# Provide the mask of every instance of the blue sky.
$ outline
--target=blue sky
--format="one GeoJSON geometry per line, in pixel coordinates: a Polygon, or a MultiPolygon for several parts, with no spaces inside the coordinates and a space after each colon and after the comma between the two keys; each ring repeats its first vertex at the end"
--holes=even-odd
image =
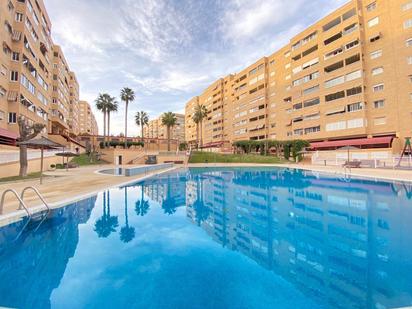
{"type": "MultiPolygon", "coordinates": [[[[99,92],[106,92],[118,97],[121,88],[127,86],[135,90],[137,97],[135,102],[130,106],[129,124],[129,132],[134,135],[140,132],[133,122],[134,114],[139,110],[147,111],[152,119],[166,111],[183,112],[185,103],[216,79],[244,68],[263,56],[269,55],[285,44],[294,35],[346,2],[346,0],[167,0],[44,0],[52,21],[52,30],[55,43],[61,45],[72,70],[76,72],[80,85],[81,98],[93,103],[99,92]]],[[[112,133],[117,134],[123,131],[124,108],[121,103],[119,112],[112,117],[112,133]]],[[[102,130],[102,116],[96,112],[100,130],[102,130]]]]}

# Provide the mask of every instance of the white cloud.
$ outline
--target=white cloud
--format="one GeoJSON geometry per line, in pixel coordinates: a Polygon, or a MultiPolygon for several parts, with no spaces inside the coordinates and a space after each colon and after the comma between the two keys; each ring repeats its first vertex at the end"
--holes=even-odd
{"type": "MultiPolygon", "coordinates": [[[[80,84],[81,98],[93,103],[99,92],[106,92],[118,97],[121,88],[126,86],[134,88],[137,95],[136,102],[130,106],[130,134],[137,134],[138,128],[132,124],[134,112],[142,109],[150,113],[152,117],[157,116],[166,110],[183,111],[185,103],[192,97],[201,93],[204,88],[218,78],[240,70],[264,56],[269,55],[288,42],[290,38],[347,0],[225,0],[187,0],[183,2],[177,0],[45,0],[52,22],[52,31],[55,42],[61,45],[72,70],[76,72],[80,84]]],[[[113,115],[111,131],[117,134],[123,131],[124,105],[120,104],[118,113],[113,115]]],[[[100,114],[96,112],[97,120],[102,121],[100,114]]]]}

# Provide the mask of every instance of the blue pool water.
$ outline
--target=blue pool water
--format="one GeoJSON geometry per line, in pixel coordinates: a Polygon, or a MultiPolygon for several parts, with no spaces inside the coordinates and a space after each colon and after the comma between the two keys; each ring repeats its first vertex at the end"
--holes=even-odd
{"type": "Polygon", "coordinates": [[[381,308],[412,306],[412,185],[366,180],[348,180],[302,171],[268,168],[197,168],[171,172],[125,187],[108,190],[88,199],[55,211],[39,226],[38,222],[30,222],[19,237],[24,221],[0,229],[0,306],[19,308],[381,308]]]}

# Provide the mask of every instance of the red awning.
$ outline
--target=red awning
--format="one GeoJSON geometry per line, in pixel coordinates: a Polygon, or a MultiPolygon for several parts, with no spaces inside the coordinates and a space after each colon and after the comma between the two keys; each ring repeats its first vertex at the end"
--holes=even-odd
{"type": "Polygon", "coordinates": [[[372,138],[354,139],[348,140],[328,141],[311,143],[311,148],[313,149],[332,148],[336,148],[348,146],[355,146],[378,145],[391,145],[392,141],[395,138],[391,136],[389,137],[378,137],[372,138]]]}
{"type": "Polygon", "coordinates": [[[19,138],[19,134],[9,131],[5,129],[0,128],[0,137],[5,138],[16,140],[19,138]]]}

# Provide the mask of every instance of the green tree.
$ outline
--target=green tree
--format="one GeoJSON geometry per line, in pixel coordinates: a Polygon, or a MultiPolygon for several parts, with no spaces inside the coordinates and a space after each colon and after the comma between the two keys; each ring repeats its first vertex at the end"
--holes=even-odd
{"type": "Polygon", "coordinates": [[[206,117],[207,117],[208,113],[206,106],[202,104],[198,104],[195,108],[194,115],[193,113],[192,118],[196,125],[197,143],[197,148],[202,147],[203,145],[203,136],[202,138],[203,132],[203,122],[206,117]]]}
{"type": "Polygon", "coordinates": [[[109,94],[105,93],[103,94],[99,94],[98,98],[95,101],[95,105],[97,109],[103,113],[104,122],[103,127],[103,131],[104,142],[106,142],[106,129],[108,108],[110,103],[111,103],[111,97],[109,94]]]}
{"type": "Polygon", "coordinates": [[[142,184],[141,189],[141,198],[135,204],[135,211],[138,216],[145,216],[148,212],[150,208],[150,206],[149,201],[144,199],[144,187],[142,184]]]}
{"type": "Polygon", "coordinates": [[[107,135],[110,136],[110,127],[111,113],[113,112],[117,112],[118,110],[118,102],[117,102],[115,97],[112,97],[108,96],[107,101],[107,107],[106,112],[107,110],[107,135]]]}
{"type": "Polygon", "coordinates": [[[121,99],[124,103],[125,101],[125,148],[127,148],[127,137],[128,139],[127,129],[128,109],[128,107],[129,103],[134,101],[135,99],[135,94],[133,90],[129,88],[126,87],[121,90],[121,99]]]}
{"type": "Polygon", "coordinates": [[[166,126],[167,130],[168,149],[169,152],[170,150],[171,131],[171,129],[176,125],[177,119],[177,118],[175,114],[171,112],[167,112],[163,114],[161,119],[162,123],[162,125],[166,126]]]}
{"type": "Polygon", "coordinates": [[[146,125],[148,125],[149,121],[149,117],[147,113],[143,111],[139,111],[141,112],[137,112],[135,116],[135,122],[137,126],[140,126],[141,130],[141,139],[143,142],[144,138],[143,133],[145,124],[146,125]]]}
{"type": "Polygon", "coordinates": [[[124,188],[125,198],[125,226],[122,227],[120,231],[120,240],[125,243],[127,243],[134,239],[135,235],[135,228],[130,226],[129,227],[128,216],[128,200],[127,187],[124,188]]]}
{"type": "Polygon", "coordinates": [[[107,195],[105,191],[103,194],[103,213],[101,217],[95,222],[95,226],[94,230],[97,234],[99,238],[107,238],[111,233],[116,231],[116,229],[118,226],[118,217],[116,216],[111,216],[110,213],[110,193],[108,190],[107,195]]]}

